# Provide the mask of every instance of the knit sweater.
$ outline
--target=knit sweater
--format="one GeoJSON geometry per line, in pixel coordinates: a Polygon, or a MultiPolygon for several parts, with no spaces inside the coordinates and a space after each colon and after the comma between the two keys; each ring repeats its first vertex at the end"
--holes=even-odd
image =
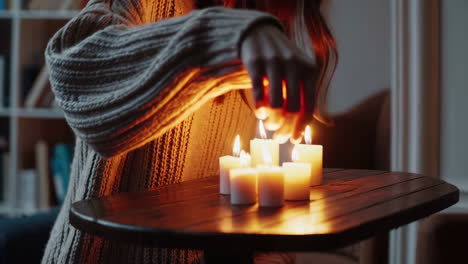
{"type": "Polygon", "coordinates": [[[245,142],[254,135],[255,119],[240,89],[250,88],[250,80],[238,57],[238,45],[244,33],[257,23],[279,23],[274,17],[261,12],[214,7],[189,12],[193,5],[183,0],[93,0],[80,13],[53,36],[48,45],[45,54],[53,90],[58,104],[64,112],[66,120],[76,135],[76,142],[70,182],[66,198],[53,228],[42,263],[189,263],[198,259],[199,252],[194,250],[176,250],[147,248],[119,241],[110,241],[79,231],[70,225],[68,216],[71,203],[76,201],[124,192],[143,190],[190,179],[216,175],[218,170],[218,157],[231,152],[233,139],[239,133],[245,142]]]}

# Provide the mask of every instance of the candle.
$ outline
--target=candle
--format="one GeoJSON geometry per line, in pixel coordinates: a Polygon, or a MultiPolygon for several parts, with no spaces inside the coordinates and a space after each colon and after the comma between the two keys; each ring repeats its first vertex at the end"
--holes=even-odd
{"type": "Polygon", "coordinates": [[[311,169],[310,186],[313,186],[322,184],[322,167],[323,147],[320,145],[312,145],[312,134],[311,130],[309,126],[307,126],[305,132],[305,136],[304,136],[306,144],[296,144],[294,148],[297,154],[293,161],[295,162],[310,163],[311,169]]]}
{"type": "Polygon", "coordinates": [[[219,158],[220,174],[220,194],[230,195],[230,170],[232,169],[244,167],[250,167],[250,155],[245,162],[247,162],[245,166],[241,165],[241,160],[239,156],[242,151],[240,151],[241,147],[240,142],[240,137],[241,136],[237,135],[234,142],[233,147],[233,156],[228,156],[230,155],[224,156],[219,158]]]}
{"type": "Polygon", "coordinates": [[[284,175],[283,170],[279,167],[273,165],[273,162],[269,152],[267,150],[265,146],[262,152],[264,159],[264,164],[257,166],[258,180],[258,189],[259,205],[263,207],[277,207],[283,205],[284,195],[284,175]]]}
{"type": "MultiPolygon", "coordinates": [[[[257,197],[257,171],[252,168],[237,168],[230,170],[230,186],[231,200],[231,204],[251,204],[256,203],[257,197]]],[[[243,154],[246,152],[242,152],[240,158],[242,166],[246,166],[249,161],[250,157],[248,154],[243,154]]]]}
{"type": "Polygon", "coordinates": [[[250,141],[250,150],[252,158],[252,166],[257,168],[257,165],[263,164],[263,158],[262,149],[265,148],[269,153],[272,159],[272,164],[278,166],[279,164],[279,143],[276,141],[271,139],[267,139],[266,133],[265,129],[261,120],[259,120],[259,131],[262,138],[260,139],[257,138],[250,141]]]}
{"type": "MultiPolygon", "coordinates": [[[[283,169],[285,176],[285,200],[310,200],[310,190],[309,190],[311,171],[311,167],[310,163],[289,162],[285,162],[283,165],[283,169]]],[[[292,154],[294,161],[296,154],[297,156],[297,152],[294,148],[292,154]]]]}

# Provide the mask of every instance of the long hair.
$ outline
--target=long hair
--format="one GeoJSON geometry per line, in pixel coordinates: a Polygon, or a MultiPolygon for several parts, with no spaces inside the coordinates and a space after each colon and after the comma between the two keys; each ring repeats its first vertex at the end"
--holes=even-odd
{"type": "Polygon", "coordinates": [[[242,8],[255,9],[260,11],[264,11],[276,16],[284,25],[288,35],[295,43],[300,48],[307,54],[314,59],[318,70],[318,76],[316,84],[316,105],[314,113],[314,118],[323,123],[329,125],[333,123],[328,114],[326,100],[329,86],[337,65],[338,59],[338,55],[336,43],[320,11],[322,0],[297,0],[293,1],[271,0],[196,0],[197,8],[202,8],[210,6],[222,6],[232,8],[242,8]]]}

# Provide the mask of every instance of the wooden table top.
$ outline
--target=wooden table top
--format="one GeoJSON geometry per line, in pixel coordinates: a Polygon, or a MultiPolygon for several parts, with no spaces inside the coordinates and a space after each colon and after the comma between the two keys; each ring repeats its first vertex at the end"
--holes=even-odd
{"type": "Polygon", "coordinates": [[[235,206],[230,204],[229,196],[219,195],[218,176],[162,187],[147,191],[131,193],[123,193],[111,196],[77,202],[72,205],[70,213],[70,223],[80,230],[110,239],[116,239],[140,243],[150,246],[195,248],[204,249],[224,249],[233,247],[240,250],[304,251],[331,250],[372,236],[409,223],[437,212],[458,202],[459,192],[457,188],[440,180],[416,174],[379,171],[359,170],[325,169],[324,174],[324,182],[323,186],[311,187],[311,201],[287,202],[280,208],[259,208],[258,204],[249,206],[235,206]]]}

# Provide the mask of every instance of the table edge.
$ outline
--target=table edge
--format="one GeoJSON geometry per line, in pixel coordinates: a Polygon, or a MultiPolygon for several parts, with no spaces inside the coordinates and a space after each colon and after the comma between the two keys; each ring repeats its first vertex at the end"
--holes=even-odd
{"type": "Polygon", "coordinates": [[[421,210],[428,202],[369,223],[365,223],[352,230],[323,234],[303,234],[299,235],[289,234],[252,234],[238,233],[188,232],[154,228],[138,227],[114,223],[85,215],[76,210],[76,205],[87,200],[76,202],[71,206],[69,214],[70,224],[79,230],[108,239],[130,241],[137,244],[164,247],[206,249],[221,249],[227,246],[240,247],[244,245],[249,249],[255,244],[255,250],[264,251],[301,251],[324,250],[333,250],[370,237],[379,233],[391,231],[390,230],[436,213],[457,203],[459,199],[459,191],[457,187],[451,184],[443,182],[454,190],[444,195],[429,209],[421,210]],[[158,233],[158,238],[148,238],[148,233],[158,233]],[[406,220],[391,221],[396,215],[406,220]],[[374,226],[379,226],[379,232],[369,230],[377,230],[374,226]],[[229,241],[236,241],[231,246],[229,241]],[[278,245],[274,240],[281,241],[278,245]],[[248,241],[245,245],[242,241],[248,241]],[[315,247],[310,247],[311,243],[315,247]]]}

